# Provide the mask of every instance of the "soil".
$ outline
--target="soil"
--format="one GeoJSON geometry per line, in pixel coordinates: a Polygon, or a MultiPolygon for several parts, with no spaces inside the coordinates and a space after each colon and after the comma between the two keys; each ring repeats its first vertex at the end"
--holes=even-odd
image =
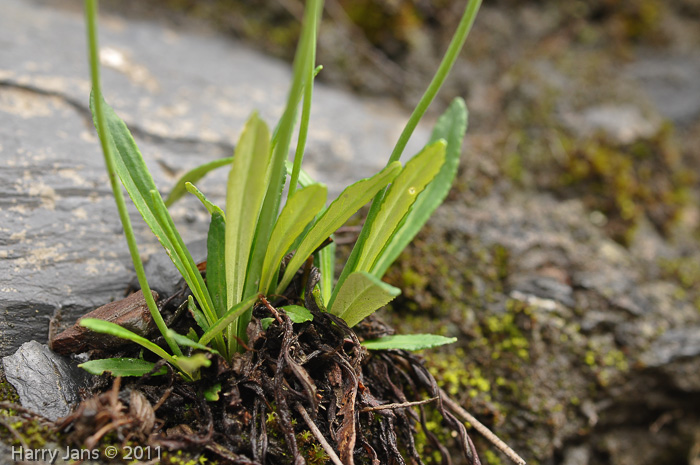
{"type": "MultiPolygon", "coordinates": [[[[311,291],[300,300],[300,283],[308,281],[308,289],[313,289],[321,276],[314,267],[298,274],[285,295],[270,303],[264,299],[255,306],[248,330],[247,350],[229,362],[213,354],[211,366],[203,370],[201,379],[193,384],[184,381],[169,367],[165,376],[152,375],[165,364],[158,362],[152,373],[140,378],[112,379],[108,376],[96,378],[91,390],[94,394],[86,398],[72,414],[47,427],[60,436],[62,444],[89,449],[110,444],[132,445],[139,444],[187,454],[198,460],[203,456],[218,463],[246,464],[359,463],[384,464],[423,463],[425,457],[452,464],[452,454],[460,449],[467,464],[481,464],[479,457],[463,423],[447,408],[437,383],[418,356],[402,350],[368,352],[360,341],[392,334],[393,330],[375,317],[370,317],[351,330],[342,319],[320,310],[311,291]],[[304,304],[314,316],[312,321],[296,324],[277,305],[304,304]],[[217,383],[220,387],[215,400],[206,400],[204,392],[217,383]],[[270,318],[274,320],[263,330],[263,321],[270,318]]],[[[121,356],[138,356],[139,348],[122,344],[94,343],[94,335],[71,328],[57,338],[64,353],[70,345],[80,351],[89,346],[91,359],[121,356]]],[[[161,307],[165,315],[172,314],[186,302],[189,292],[183,289],[161,307]]],[[[132,309],[141,299],[139,292],[102,308],[98,311],[132,309]]],[[[180,330],[196,326],[191,316],[185,315],[173,325],[180,330]]],[[[136,312],[138,321],[144,320],[143,312],[136,312]]]]}

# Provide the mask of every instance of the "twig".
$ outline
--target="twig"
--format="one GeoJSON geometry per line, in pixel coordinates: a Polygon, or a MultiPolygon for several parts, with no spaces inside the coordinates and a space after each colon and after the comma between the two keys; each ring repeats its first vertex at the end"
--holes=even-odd
{"type": "Polygon", "coordinates": [[[25,450],[29,449],[28,445],[19,433],[7,422],[1,419],[0,420],[0,425],[4,426],[18,441],[23,448],[23,450],[25,450]]]}
{"type": "Polygon", "coordinates": [[[360,410],[361,414],[362,413],[370,412],[379,410],[396,409],[405,408],[414,406],[426,404],[434,401],[438,399],[438,397],[434,397],[424,400],[411,402],[397,403],[387,404],[375,406],[366,407],[360,410]]]}
{"type": "Polygon", "coordinates": [[[312,433],[316,439],[321,445],[330,458],[332,462],[336,465],[344,465],[340,459],[329,443],[326,440],[323,436],[321,432],[316,425],[312,420],[302,405],[297,403],[295,406],[297,410],[301,415],[312,433]]]}
{"type": "Polygon", "coordinates": [[[133,420],[129,419],[122,419],[110,422],[102,427],[95,433],[86,439],[85,442],[86,447],[90,449],[94,448],[102,437],[109,432],[120,427],[121,426],[132,423],[133,420]]]}
{"type": "Polygon", "coordinates": [[[270,304],[263,294],[259,294],[259,298],[262,302],[268,309],[273,315],[277,321],[280,325],[283,324],[282,320],[279,314],[275,308],[270,304]]]}
{"type": "Polygon", "coordinates": [[[155,406],[153,406],[153,410],[154,412],[158,410],[168,398],[171,394],[173,390],[173,389],[172,385],[171,387],[167,388],[161,397],[157,402],[155,406]]]}
{"type": "Polygon", "coordinates": [[[0,401],[0,408],[5,409],[18,411],[16,412],[29,416],[33,418],[38,419],[46,423],[52,423],[40,414],[17,403],[4,401],[0,401]]]}
{"type": "Polygon", "coordinates": [[[19,404],[12,402],[0,401],[0,409],[9,409],[14,410],[21,416],[30,418],[38,422],[44,426],[51,426],[55,423],[42,415],[30,409],[24,407],[19,404]]]}
{"type": "Polygon", "coordinates": [[[462,418],[462,420],[470,423],[474,428],[477,431],[516,464],[521,465],[526,465],[526,461],[523,459],[504,442],[499,438],[484,425],[475,418],[449,397],[447,393],[444,390],[440,389],[440,394],[442,402],[446,404],[449,409],[462,418]]]}

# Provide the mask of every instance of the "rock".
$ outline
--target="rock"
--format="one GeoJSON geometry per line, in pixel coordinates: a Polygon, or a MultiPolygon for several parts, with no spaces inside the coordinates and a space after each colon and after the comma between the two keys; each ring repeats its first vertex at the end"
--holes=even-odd
{"type": "Polygon", "coordinates": [[[653,136],[661,129],[661,119],[653,115],[645,115],[639,107],[627,104],[605,104],[587,108],[579,114],[564,114],[564,119],[579,137],[587,138],[599,133],[607,135],[611,141],[620,144],[629,144],[639,139],[645,139],[653,136]]]}
{"type": "Polygon", "coordinates": [[[689,328],[680,328],[667,331],[659,338],[654,343],[647,353],[642,356],[642,359],[648,367],[659,367],[683,358],[691,358],[700,357],[700,328],[695,327],[689,328]]]}
{"type": "Polygon", "coordinates": [[[640,84],[661,114],[675,123],[682,126],[690,125],[700,117],[700,55],[696,50],[689,52],[678,52],[670,53],[666,49],[662,52],[642,51],[636,60],[626,66],[624,74],[640,84]]]}
{"type": "Polygon", "coordinates": [[[53,421],[70,414],[72,409],[80,400],[79,390],[88,388],[91,376],[86,372],[78,367],[77,363],[50,351],[46,345],[33,341],[22,345],[15,354],[3,358],[3,362],[6,378],[16,389],[22,405],[36,412],[53,421]]]}
{"type": "MultiPolygon", "coordinates": [[[[0,355],[12,354],[24,341],[47,339],[49,318],[60,313],[62,330],[84,313],[122,296],[134,274],[105,172],[104,164],[87,105],[90,87],[87,71],[84,20],[81,10],[61,9],[50,2],[5,1],[0,19],[0,161],[0,355]]],[[[102,15],[100,32],[104,95],[130,127],[159,188],[165,193],[181,173],[202,163],[229,155],[246,119],[256,108],[271,127],[282,111],[290,78],[289,65],[262,55],[237,42],[212,35],[179,31],[151,22],[127,22],[116,16],[102,15]]],[[[376,99],[370,101],[318,84],[315,91],[305,169],[329,186],[329,201],[349,182],[372,174],[384,165],[408,116],[394,104],[376,99]]],[[[170,210],[185,242],[206,238],[208,216],[196,199],[185,198],[170,210]]],[[[220,169],[197,184],[213,202],[224,205],[226,173],[220,169]]],[[[137,212],[130,210],[141,253],[146,257],[161,249],[137,212]]],[[[159,265],[149,267],[157,289],[169,286],[159,265]]],[[[416,152],[428,133],[420,127],[406,153],[416,152]]]]}
{"type": "Polygon", "coordinates": [[[585,446],[578,446],[569,448],[566,452],[562,465],[588,465],[590,460],[591,452],[589,447],[585,446]]]}
{"type": "Polygon", "coordinates": [[[648,351],[639,358],[647,367],[661,371],[666,378],[677,388],[686,392],[700,392],[700,326],[678,328],[667,331],[652,344],[648,351]]]}
{"type": "Polygon", "coordinates": [[[551,277],[543,276],[533,276],[516,276],[509,280],[514,291],[518,291],[524,294],[530,294],[545,299],[550,299],[555,300],[569,306],[573,306],[575,303],[573,299],[573,290],[570,286],[551,277]]]}
{"type": "MultiPolygon", "coordinates": [[[[465,381],[450,384],[474,410],[506,418],[497,431],[528,461],[575,464],[604,463],[609,465],[667,463],[663,442],[672,437],[685,438],[685,429],[697,424],[697,396],[700,368],[700,336],[698,311],[673,282],[647,273],[656,257],[638,256],[609,239],[600,227],[593,225],[581,201],[561,201],[545,195],[520,193],[495,194],[470,202],[456,196],[441,207],[418,238],[388,277],[390,283],[403,289],[408,309],[418,308],[432,315],[425,319],[416,312],[398,310],[393,322],[407,332],[442,331],[459,337],[453,359],[465,381]],[[652,426],[663,429],[662,435],[654,435],[652,426]],[[481,383],[489,388],[482,392],[475,388],[481,383]],[[607,462],[600,457],[615,457],[607,462]]],[[[675,455],[688,453],[681,439],[671,444],[675,455]]],[[[436,354],[434,368],[439,371],[448,356],[436,354]]]]}
{"type": "MultiPolygon", "coordinates": [[[[151,256],[145,266],[145,272],[148,278],[150,287],[166,298],[176,292],[179,288],[182,278],[178,271],[164,250],[160,250],[151,256]]],[[[206,239],[189,242],[187,247],[197,264],[206,259],[206,239]]],[[[138,288],[138,281],[134,278],[132,284],[134,288],[138,288]]]]}

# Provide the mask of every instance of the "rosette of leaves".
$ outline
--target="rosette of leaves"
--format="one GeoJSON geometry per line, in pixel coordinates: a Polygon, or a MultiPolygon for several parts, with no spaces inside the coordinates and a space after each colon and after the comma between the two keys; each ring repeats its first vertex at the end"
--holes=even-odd
{"type": "MultiPolygon", "coordinates": [[[[320,68],[315,65],[316,37],[323,2],[316,0],[307,2],[300,41],[294,61],[292,81],[285,110],[273,131],[253,112],[241,134],[232,157],[210,162],[185,173],[164,201],[127,126],[101,96],[97,56],[96,1],[86,0],[89,46],[93,88],[90,105],[137,276],[153,318],[171,352],[113,323],[83,318],[81,324],[95,331],[134,341],[170,364],[187,380],[198,380],[199,369],[210,364],[208,353],[217,353],[229,360],[242,349],[253,305],[262,297],[284,293],[299,269],[312,258],[323,276],[315,292],[320,307],[345,320],[350,328],[395,298],[401,291],[380,279],[445,198],[456,174],[468,117],[464,101],[456,99],[438,121],[427,145],[403,165],[398,161],[412,133],[443,82],[465,40],[481,2],[470,1],[436,76],[409,120],[384,169],[345,188],[328,206],[326,186],[311,179],[301,168],[308,130],[314,78],[320,68]],[[153,300],[139,256],[119,180],[193,293],[187,305],[199,328],[182,335],[167,328],[153,300]],[[168,206],[189,192],[199,198],[211,216],[207,242],[206,279],[202,276],[168,212],[168,206]],[[334,246],[321,247],[358,209],[371,202],[369,213],[352,252],[336,280],[334,246]],[[225,208],[213,204],[195,184],[214,168],[229,168],[225,208]],[[297,147],[291,162],[290,148],[298,113],[300,118],[297,147]],[[291,258],[280,274],[281,260],[291,252],[291,258]],[[184,356],[183,348],[193,349],[194,355],[184,356]],[[289,193],[283,202],[284,186],[289,193]]],[[[456,339],[433,335],[401,335],[365,342],[366,348],[415,350],[446,344],[456,339]]],[[[103,359],[83,363],[83,368],[94,373],[110,372],[114,375],[139,375],[153,371],[155,364],[139,359],[103,359]]]]}

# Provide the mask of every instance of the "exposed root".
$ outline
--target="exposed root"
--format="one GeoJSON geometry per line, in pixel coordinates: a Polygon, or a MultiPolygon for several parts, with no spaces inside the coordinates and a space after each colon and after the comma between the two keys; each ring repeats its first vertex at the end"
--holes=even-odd
{"type": "Polygon", "coordinates": [[[320,310],[309,292],[299,301],[294,284],[308,281],[307,289],[312,289],[319,278],[317,270],[311,267],[303,271],[279,302],[304,304],[314,316],[313,321],[294,324],[276,302],[264,299],[253,309],[253,318],[248,329],[248,350],[229,363],[217,356],[198,383],[185,383],[171,373],[163,377],[146,377],[131,382],[121,391],[117,380],[111,390],[85,401],[77,411],[61,423],[62,429],[71,430],[73,440],[93,443],[108,431],[115,431],[120,440],[139,438],[149,444],[208,453],[224,463],[253,465],[278,464],[302,465],[316,457],[312,463],[392,465],[423,464],[421,455],[439,452],[443,464],[452,464],[448,445],[440,439],[455,437],[468,465],[481,463],[463,424],[444,405],[451,406],[419,358],[406,351],[379,351],[370,353],[360,345],[360,340],[391,333],[380,321],[372,318],[351,330],[342,319],[320,310]],[[444,425],[452,434],[436,434],[428,429],[428,409],[441,415],[444,425]],[[215,382],[221,383],[220,398],[215,402],[206,402],[201,392],[215,382]],[[428,440],[419,453],[415,438],[420,430],[428,440]],[[261,319],[272,315],[275,319],[266,330],[262,329],[261,319]]]}
{"type": "Polygon", "coordinates": [[[522,458],[511,448],[484,425],[475,418],[454,401],[441,389],[440,391],[444,402],[448,407],[451,410],[465,421],[470,423],[479,433],[507,456],[511,460],[518,465],[526,465],[526,461],[522,458]]]}
{"type": "Polygon", "coordinates": [[[306,423],[312,433],[316,439],[322,446],[330,458],[332,462],[336,465],[343,465],[339,458],[332,447],[327,441],[323,435],[306,411],[300,404],[296,404],[296,409],[302,417],[306,423]]]}

